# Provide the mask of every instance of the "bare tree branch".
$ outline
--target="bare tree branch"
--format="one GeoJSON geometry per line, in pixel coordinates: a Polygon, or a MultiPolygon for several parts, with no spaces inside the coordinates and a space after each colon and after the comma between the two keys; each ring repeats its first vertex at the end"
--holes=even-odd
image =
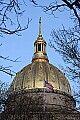
{"type": "MultiPolygon", "coordinates": [[[[20,20],[20,19],[23,15],[25,11],[26,10],[23,10],[22,6],[25,5],[24,2],[24,0],[21,1],[17,0],[6,0],[8,1],[4,0],[0,0],[0,37],[3,37],[4,34],[9,35],[15,34],[19,36],[20,36],[20,32],[24,30],[28,29],[29,25],[29,23],[30,23],[32,19],[27,18],[27,19],[26,23],[27,22],[25,26],[21,25],[20,20]]],[[[8,66],[6,67],[0,64],[0,72],[3,72],[11,76],[11,77],[15,75],[14,74],[15,72],[11,70],[11,66],[8,66]]],[[[18,58],[14,60],[10,59],[9,56],[6,57],[0,54],[0,60],[3,61],[1,60],[6,60],[10,62],[19,62],[18,60],[20,59],[18,58]]],[[[0,46],[2,45],[1,43],[0,46]]]]}
{"type": "MultiPolygon", "coordinates": [[[[22,10],[22,4],[23,4],[25,3],[22,3],[17,0],[11,0],[3,1],[1,0],[0,3],[0,36],[2,36],[4,34],[8,34],[9,35],[13,34],[17,34],[22,31],[27,29],[29,24],[31,20],[31,19],[28,18],[28,22],[27,23],[23,28],[20,23],[20,18],[23,14],[25,10],[22,10]],[[10,26],[14,26],[13,27],[13,31],[12,28],[12,27],[10,29],[10,26]],[[14,17],[15,15],[15,21],[14,19],[13,15],[14,17]],[[9,29],[8,27],[9,26],[9,29]]],[[[23,2],[23,0],[21,1],[23,2]]]]}
{"type": "Polygon", "coordinates": [[[76,79],[77,78],[80,78],[80,46],[79,48],[80,40],[80,35],[79,37],[80,33],[78,29],[78,33],[75,27],[75,30],[74,28],[72,29],[66,30],[63,26],[63,30],[60,30],[60,29],[57,31],[53,30],[51,34],[52,38],[53,39],[49,41],[51,42],[49,43],[50,47],[54,48],[57,52],[59,52],[63,58],[64,62],[70,65],[70,68],[68,65],[67,67],[69,71],[68,72],[72,77],[72,79],[74,75],[76,79]],[[72,74],[69,73],[73,72],[72,73],[72,74]]]}
{"type": "Polygon", "coordinates": [[[14,72],[16,74],[15,72],[11,70],[11,68],[12,66],[5,67],[2,65],[0,65],[0,72],[6,73],[7,74],[11,76],[11,77],[14,76],[14,72]]]}
{"type": "Polygon", "coordinates": [[[76,17],[79,23],[80,26],[80,17],[79,13],[80,7],[80,1],[78,0],[72,1],[74,0],[59,0],[61,1],[55,0],[51,0],[54,2],[52,2],[48,5],[44,5],[46,6],[38,4],[37,0],[36,1],[32,0],[30,0],[35,6],[40,7],[42,8],[44,12],[52,14],[55,16],[55,12],[60,11],[58,12],[63,12],[64,10],[68,10],[72,13],[73,17],[71,18],[76,19],[76,17]],[[61,3],[61,4],[60,5],[60,3],[61,3]]]}
{"type": "Polygon", "coordinates": [[[8,90],[9,84],[1,81],[0,79],[0,113],[4,110],[5,104],[6,98],[7,100],[7,95],[6,91],[8,90]]]}

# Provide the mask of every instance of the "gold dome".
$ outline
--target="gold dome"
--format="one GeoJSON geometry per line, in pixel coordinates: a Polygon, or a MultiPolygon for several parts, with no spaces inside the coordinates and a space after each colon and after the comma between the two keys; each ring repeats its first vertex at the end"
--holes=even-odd
{"type": "Polygon", "coordinates": [[[39,34],[37,39],[34,43],[34,54],[32,59],[32,63],[24,67],[21,71],[17,73],[11,85],[10,90],[12,91],[23,89],[31,89],[40,88],[44,88],[44,81],[46,81],[51,84],[53,85],[53,89],[59,90],[65,92],[69,94],[71,94],[71,88],[69,83],[64,74],[64,73],[61,72],[58,68],[51,64],[49,62],[46,51],[46,44],[45,39],[44,41],[41,33],[41,19],[40,17],[39,28],[39,34]]]}

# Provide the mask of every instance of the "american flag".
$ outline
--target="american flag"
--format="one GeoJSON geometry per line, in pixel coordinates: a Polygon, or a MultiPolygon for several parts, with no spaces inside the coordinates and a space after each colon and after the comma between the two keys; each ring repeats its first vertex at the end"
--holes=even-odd
{"type": "Polygon", "coordinates": [[[46,81],[44,81],[44,87],[47,87],[52,90],[53,88],[52,84],[51,84],[46,81]]]}

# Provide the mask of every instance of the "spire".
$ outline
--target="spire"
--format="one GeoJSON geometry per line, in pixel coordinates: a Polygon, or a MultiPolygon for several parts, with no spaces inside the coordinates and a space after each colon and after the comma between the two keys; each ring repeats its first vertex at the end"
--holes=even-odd
{"type": "Polygon", "coordinates": [[[40,16],[39,21],[39,35],[42,35],[42,25],[41,27],[42,21],[40,16]]]}

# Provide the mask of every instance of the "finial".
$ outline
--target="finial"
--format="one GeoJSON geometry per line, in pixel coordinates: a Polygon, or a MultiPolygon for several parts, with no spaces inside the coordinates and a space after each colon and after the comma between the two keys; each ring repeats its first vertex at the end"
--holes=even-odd
{"type": "Polygon", "coordinates": [[[42,23],[41,18],[40,16],[39,21],[39,35],[42,35],[42,32],[41,29],[42,31],[41,26],[41,21],[42,23]]]}

